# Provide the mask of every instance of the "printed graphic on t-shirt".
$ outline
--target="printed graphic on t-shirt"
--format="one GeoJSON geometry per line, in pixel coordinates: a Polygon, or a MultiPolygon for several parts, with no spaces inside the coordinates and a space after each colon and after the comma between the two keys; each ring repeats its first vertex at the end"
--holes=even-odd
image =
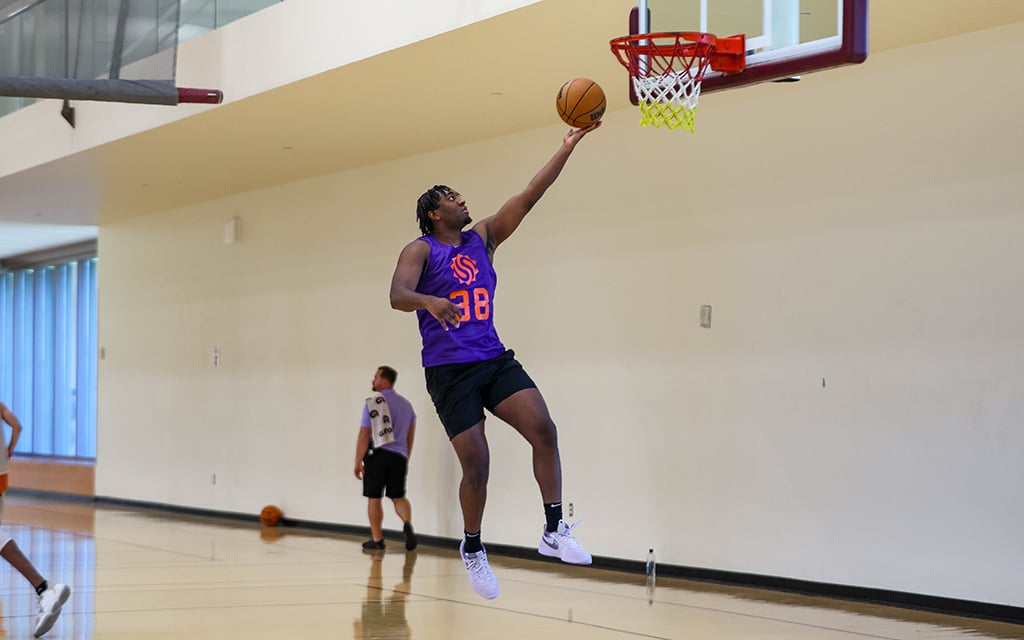
{"type": "Polygon", "coordinates": [[[374,448],[378,448],[395,441],[391,417],[390,408],[383,394],[376,392],[366,400],[371,424],[371,434],[374,448]]]}

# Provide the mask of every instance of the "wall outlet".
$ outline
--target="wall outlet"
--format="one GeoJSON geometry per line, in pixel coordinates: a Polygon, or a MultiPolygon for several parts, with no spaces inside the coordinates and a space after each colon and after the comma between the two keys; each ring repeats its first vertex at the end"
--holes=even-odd
{"type": "Polygon", "coordinates": [[[703,328],[711,328],[711,319],[712,307],[709,305],[702,305],[700,311],[700,326],[703,328]]]}

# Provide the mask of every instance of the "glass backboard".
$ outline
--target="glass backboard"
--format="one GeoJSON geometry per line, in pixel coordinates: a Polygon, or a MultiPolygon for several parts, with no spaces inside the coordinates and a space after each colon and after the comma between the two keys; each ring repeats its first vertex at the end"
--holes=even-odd
{"type": "Polygon", "coordinates": [[[864,61],[867,56],[867,0],[639,0],[629,16],[629,33],[696,32],[710,33],[720,37],[742,34],[746,36],[746,69],[734,75],[712,72],[705,75],[701,92],[767,81],[796,79],[805,74],[864,61]]]}

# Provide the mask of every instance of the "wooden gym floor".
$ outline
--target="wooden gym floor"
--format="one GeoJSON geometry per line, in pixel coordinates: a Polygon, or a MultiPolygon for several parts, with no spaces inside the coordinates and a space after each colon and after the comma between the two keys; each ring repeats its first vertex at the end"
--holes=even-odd
{"type": "MultiPolygon", "coordinates": [[[[48,638],[138,640],[180,638],[239,640],[302,638],[363,639],[505,639],[612,640],[676,638],[690,640],[813,640],[1003,638],[1024,638],[1024,626],[681,580],[659,579],[650,602],[643,575],[491,556],[503,592],[497,600],[486,601],[472,593],[456,550],[423,545],[411,554],[390,539],[384,554],[369,555],[361,551],[362,537],[287,528],[261,529],[258,524],[32,496],[8,495],[4,525],[47,579],[69,583],[74,591],[48,638]]],[[[0,582],[0,638],[31,638],[36,599],[27,582],[4,562],[0,582]]]]}

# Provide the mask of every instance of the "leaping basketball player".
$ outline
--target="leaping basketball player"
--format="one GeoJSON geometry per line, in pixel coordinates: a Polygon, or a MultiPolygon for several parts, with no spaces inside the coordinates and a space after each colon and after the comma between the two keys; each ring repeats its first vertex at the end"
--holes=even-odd
{"type": "Polygon", "coordinates": [[[519,432],[531,444],[534,475],[541,491],[546,521],[538,549],[541,554],[575,564],[591,564],[592,558],[571,533],[574,526],[562,521],[561,470],[556,428],[540,391],[514,356],[500,341],[493,324],[492,302],[497,279],[492,263],[495,249],[512,235],[528,213],[557,178],[580,140],[600,126],[600,122],[583,129],[572,129],[564,134],[561,146],[521,192],[511,197],[495,214],[479,221],[467,232],[463,229],[472,222],[465,198],[450,187],[438,185],[427,190],[417,201],[417,218],[422,235],[402,249],[389,291],[392,308],[403,311],[416,311],[423,345],[422,358],[428,391],[461,464],[463,475],[459,491],[466,535],[459,548],[473,588],[482,597],[492,599],[499,595],[499,585],[488,563],[481,532],[489,472],[489,450],[484,429],[484,408],[519,432]]]}

